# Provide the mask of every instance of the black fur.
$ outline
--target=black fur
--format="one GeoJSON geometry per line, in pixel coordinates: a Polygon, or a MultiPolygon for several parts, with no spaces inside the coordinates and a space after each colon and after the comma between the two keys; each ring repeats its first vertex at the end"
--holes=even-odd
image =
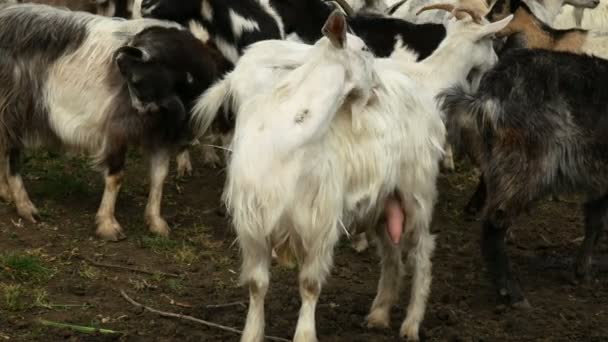
{"type": "Polygon", "coordinates": [[[283,35],[275,18],[270,15],[256,0],[235,0],[231,1],[221,0],[143,0],[142,5],[143,16],[176,21],[187,26],[188,22],[192,20],[200,22],[209,32],[212,38],[221,38],[237,48],[238,54],[242,55],[243,49],[255,42],[270,39],[281,39],[283,35]],[[229,14],[231,10],[235,13],[258,24],[259,30],[244,31],[238,38],[232,28],[232,21],[229,14]],[[211,20],[207,20],[201,13],[203,1],[207,1],[211,8],[213,14],[211,20]]]}
{"type": "MultiPolygon", "coordinates": [[[[439,24],[413,24],[400,19],[373,14],[361,14],[348,18],[348,25],[354,33],[363,39],[373,53],[379,57],[388,57],[393,51],[397,39],[401,38],[404,44],[419,54],[419,59],[423,59],[431,54],[445,37],[446,33],[444,26],[439,24]]],[[[321,28],[329,15],[333,10],[332,6],[322,0],[271,0],[272,5],[283,19],[286,34],[295,33],[304,41],[311,44],[322,37],[321,28]]]]}
{"type": "Polygon", "coordinates": [[[589,197],[586,209],[587,231],[577,265],[577,275],[588,276],[592,248],[597,240],[598,231],[605,227],[607,210],[608,180],[608,90],[605,85],[608,80],[608,61],[589,56],[535,49],[517,49],[505,54],[496,66],[483,77],[477,93],[469,94],[461,87],[448,90],[439,97],[444,99],[443,107],[450,123],[461,122],[454,116],[471,115],[482,142],[480,162],[487,188],[487,200],[483,216],[482,250],[488,267],[501,295],[515,303],[526,301],[510,268],[504,240],[506,232],[515,218],[533,203],[549,194],[566,191],[581,192],[589,197]]]}

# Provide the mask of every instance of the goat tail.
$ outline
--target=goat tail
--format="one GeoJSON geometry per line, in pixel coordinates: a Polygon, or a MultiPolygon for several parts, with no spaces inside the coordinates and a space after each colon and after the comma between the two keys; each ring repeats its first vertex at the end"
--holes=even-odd
{"type": "Polygon", "coordinates": [[[460,146],[463,131],[472,131],[479,133],[477,125],[477,119],[484,115],[484,107],[477,94],[472,93],[469,87],[463,84],[459,84],[443,91],[437,96],[446,124],[449,141],[453,146],[460,146]]]}
{"type": "Polygon", "coordinates": [[[192,110],[192,115],[191,119],[193,130],[197,138],[203,136],[217,116],[222,107],[228,103],[230,96],[230,82],[229,78],[225,78],[207,89],[197,100],[192,110]]]}

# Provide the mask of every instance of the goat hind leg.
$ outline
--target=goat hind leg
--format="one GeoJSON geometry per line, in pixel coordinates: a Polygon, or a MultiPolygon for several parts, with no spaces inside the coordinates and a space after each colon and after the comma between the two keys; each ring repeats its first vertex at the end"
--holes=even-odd
{"type": "Polygon", "coordinates": [[[376,232],[376,244],[378,253],[381,259],[381,273],[376,296],[371,307],[370,312],[366,318],[368,328],[388,328],[390,324],[390,311],[392,306],[398,299],[403,273],[402,252],[401,244],[394,244],[391,240],[383,224],[378,226],[376,232]]]}
{"type": "MultiPolygon", "coordinates": [[[[8,170],[4,171],[7,177],[7,182],[18,213],[22,218],[35,224],[39,218],[39,212],[38,210],[31,201],[25,188],[23,180],[19,172],[20,168],[20,149],[14,148],[8,152],[8,163],[5,164],[8,170]]],[[[4,154],[4,158],[6,158],[7,154],[4,154]]]]}
{"type": "Polygon", "coordinates": [[[524,296],[519,284],[515,278],[510,267],[508,256],[506,252],[506,236],[508,229],[508,223],[503,219],[498,219],[498,217],[504,218],[507,214],[503,211],[499,209],[487,212],[483,222],[482,243],[482,253],[488,270],[492,279],[497,287],[499,295],[506,300],[513,306],[517,308],[529,308],[530,304],[524,296]]]}
{"type": "MultiPolygon", "coordinates": [[[[431,258],[435,247],[435,237],[429,232],[429,228],[431,217],[430,216],[414,224],[414,229],[412,236],[413,248],[409,251],[408,258],[408,262],[413,268],[413,278],[410,298],[410,302],[408,306],[407,315],[401,326],[400,335],[411,341],[415,341],[419,340],[419,328],[424,316],[426,309],[426,304],[430,291],[432,276],[431,272],[432,266],[431,258]]],[[[414,215],[422,215],[419,212],[414,215]]],[[[418,221],[420,218],[413,217],[418,221]]]]}
{"type": "Polygon", "coordinates": [[[606,215],[608,211],[608,195],[602,196],[602,198],[585,203],[584,207],[585,217],[585,236],[578,255],[576,265],[576,277],[588,280],[590,276],[590,272],[593,248],[594,248],[599,240],[602,231],[605,225],[606,215]]]}
{"type": "Polygon", "coordinates": [[[293,342],[317,342],[315,314],[316,307],[323,283],[329,272],[333,257],[333,246],[326,246],[326,248],[320,248],[313,252],[308,252],[301,266],[299,277],[299,288],[301,299],[301,306],[293,342]]]}
{"type": "Polygon", "coordinates": [[[246,322],[241,338],[241,342],[262,342],[264,339],[265,319],[264,308],[264,303],[269,284],[269,271],[271,256],[270,248],[265,240],[255,239],[244,236],[239,236],[239,243],[241,247],[243,262],[241,274],[241,282],[248,284],[250,297],[246,322]]]}
{"type": "Polygon", "coordinates": [[[163,236],[169,236],[170,229],[166,221],[161,217],[161,205],[164,182],[168,174],[170,161],[169,154],[164,151],[156,151],[150,155],[150,188],[148,202],[145,211],[145,218],[151,232],[163,236]]]}

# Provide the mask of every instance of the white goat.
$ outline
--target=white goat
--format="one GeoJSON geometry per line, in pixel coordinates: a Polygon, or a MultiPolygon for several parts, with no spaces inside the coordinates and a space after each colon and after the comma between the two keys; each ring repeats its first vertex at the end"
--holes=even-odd
{"type": "Polygon", "coordinates": [[[590,30],[595,30],[608,31],[608,1],[604,0],[600,0],[599,5],[595,8],[591,9],[581,8],[576,8],[572,6],[565,6],[562,11],[555,20],[552,25],[555,28],[559,29],[580,28],[590,30]]]}
{"type": "Polygon", "coordinates": [[[434,248],[434,239],[429,230],[436,193],[435,183],[445,137],[445,128],[433,97],[435,92],[466,76],[470,69],[483,66],[496,60],[489,37],[506,25],[511,18],[490,25],[480,25],[462,17],[449,23],[448,37],[426,63],[415,63],[411,55],[406,54],[376,61],[373,66],[375,82],[370,82],[366,55],[352,51],[364,46],[358,38],[349,36],[346,50],[328,50],[329,43],[324,38],[312,48],[292,42],[267,41],[252,45],[231,74],[204,93],[194,110],[199,118],[213,116],[221,105],[229,101],[237,110],[237,122],[224,197],[235,224],[243,255],[242,281],[250,287],[250,306],[242,341],[261,341],[264,328],[264,300],[268,285],[271,248],[292,250],[300,264],[300,287],[302,305],[294,341],[316,341],[314,311],[321,287],[331,267],[334,246],[343,232],[358,221],[376,238],[382,260],[382,271],[377,294],[368,317],[368,326],[388,327],[390,307],[397,300],[402,274],[402,248],[409,247],[409,260],[414,268],[412,292],[407,316],[401,328],[401,335],[416,340],[425,309],[431,281],[431,255],[434,248]],[[421,84],[406,76],[404,72],[412,72],[420,79],[443,78],[445,84],[421,84]],[[388,218],[386,228],[377,224],[384,212],[388,218]],[[371,95],[365,85],[374,84],[371,95]],[[450,74],[444,78],[433,72],[450,74]],[[323,60],[317,59],[323,47],[323,60]],[[347,74],[354,78],[344,83],[347,74]]]}
{"type": "Polygon", "coordinates": [[[395,11],[392,16],[400,18],[410,22],[419,24],[430,23],[435,23],[439,24],[443,23],[448,19],[449,13],[441,12],[426,12],[418,15],[418,11],[423,7],[435,4],[449,4],[458,9],[465,9],[470,11],[481,17],[489,12],[490,8],[485,0],[452,0],[448,1],[442,0],[408,0],[395,11]]]}

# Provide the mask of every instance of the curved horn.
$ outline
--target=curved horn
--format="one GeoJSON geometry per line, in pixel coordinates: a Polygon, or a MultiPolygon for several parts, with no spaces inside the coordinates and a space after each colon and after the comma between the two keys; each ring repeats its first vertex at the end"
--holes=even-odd
{"type": "Polygon", "coordinates": [[[355,13],[355,12],[349,4],[344,0],[333,0],[340,5],[346,14],[346,15],[350,17],[354,15],[355,13]]]}
{"type": "Polygon", "coordinates": [[[454,6],[451,4],[434,4],[432,5],[426,6],[420,9],[416,14],[417,15],[425,11],[437,9],[442,10],[444,10],[451,13],[454,9],[454,6]]]}
{"type": "Polygon", "coordinates": [[[463,16],[458,14],[458,13],[469,14],[475,23],[480,24],[482,24],[482,19],[480,15],[474,11],[470,9],[462,8],[456,8],[454,12],[455,17],[460,20],[465,18],[463,16]]]}

